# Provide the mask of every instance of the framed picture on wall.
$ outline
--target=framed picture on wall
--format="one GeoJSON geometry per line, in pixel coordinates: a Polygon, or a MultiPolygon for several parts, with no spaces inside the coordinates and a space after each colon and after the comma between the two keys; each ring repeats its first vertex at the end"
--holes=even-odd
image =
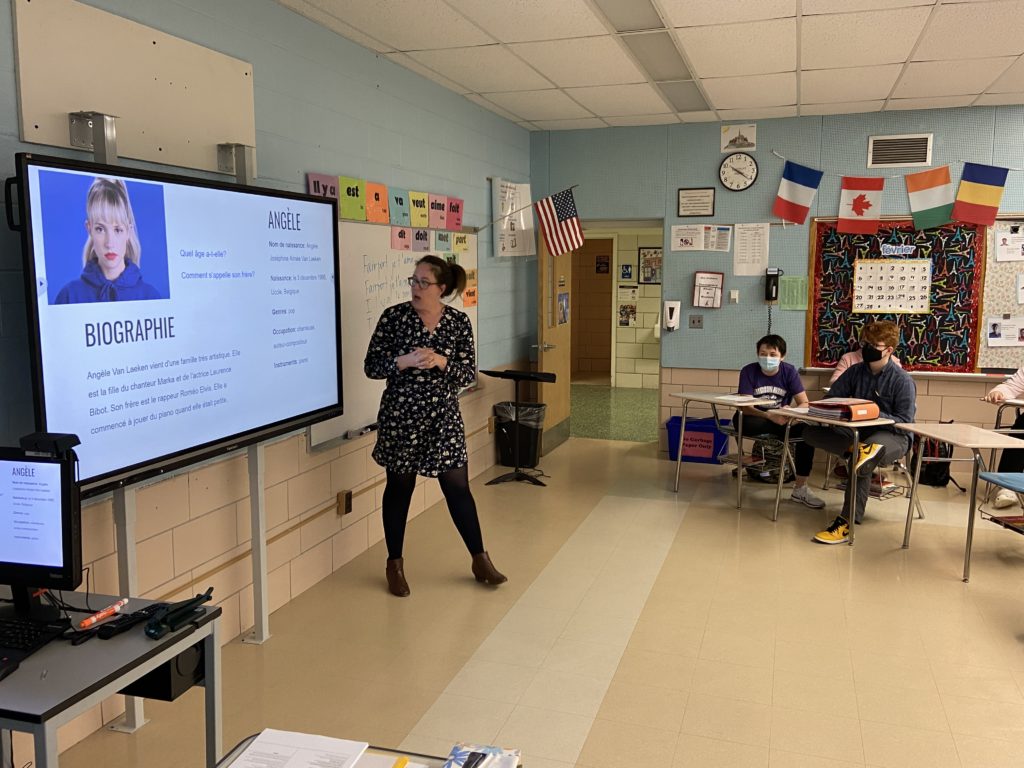
{"type": "Polygon", "coordinates": [[[715,188],[678,188],[677,217],[713,216],[715,207],[715,188]]]}
{"type": "Polygon", "coordinates": [[[639,278],[639,283],[644,284],[660,284],[662,281],[662,271],[663,249],[660,247],[638,247],[639,278]]]}

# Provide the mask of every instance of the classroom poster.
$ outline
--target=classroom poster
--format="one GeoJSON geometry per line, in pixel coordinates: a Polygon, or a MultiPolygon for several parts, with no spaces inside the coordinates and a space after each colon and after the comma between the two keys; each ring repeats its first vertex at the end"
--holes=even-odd
{"type": "Polygon", "coordinates": [[[517,183],[497,178],[491,180],[492,197],[493,245],[494,255],[502,257],[536,255],[536,241],[533,214],[531,203],[531,189],[529,183],[517,183]]]}
{"type": "Polygon", "coordinates": [[[448,207],[447,210],[446,225],[448,229],[458,231],[462,229],[463,211],[464,202],[461,198],[447,197],[447,203],[448,207]]]}
{"type": "Polygon", "coordinates": [[[351,177],[339,176],[339,190],[340,218],[361,221],[366,221],[365,189],[365,180],[351,177]]]}
{"type": "Polygon", "coordinates": [[[433,229],[445,229],[447,216],[447,197],[443,195],[428,194],[428,200],[429,212],[428,217],[429,223],[429,227],[433,229]]]}
{"type": "Polygon", "coordinates": [[[619,303],[618,308],[618,327],[635,327],[637,324],[637,303],[619,303]]]}
{"type": "Polygon", "coordinates": [[[411,237],[411,241],[412,245],[411,250],[415,252],[427,252],[430,250],[431,238],[429,230],[416,228],[412,230],[411,237]]]}
{"type": "Polygon", "coordinates": [[[477,306],[478,300],[478,281],[476,269],[466,269],[466,285],[462,295],[463,307],[469,307],[477,306]]]}
{"type": "Polygon", "coordinates": [[[987,339],[987,346],[992,347],[1024,347],[1024,316],[1014,316],[999,315],[986,318],[985,324],[987,339]]]}
{"type": "Polygon", "coordinates": [[[610,270],[610,256],[607,254],[597,254],[595,260],[595,274],[609,274],[610,270]]]}
{"type": "Polygon", "coordinates": [[[737,276],[758,276],[763,275],[768,265],[769,251],[769,239],[770,225],[766,223],[735,224],[735,245],[733,274],[737,276]]]}
{"type": "Polygon", "coordinates": [[[392,187],[388,190],[390,194],[389,209],[390,223],[397,226],[409,226],[411,223],[409,205],[409,194],[408,190],[392,187]]]}
{"type": "Polygon", "coordinates": [[[620,273],[619,278],[620,280],[629,281],[634,279],[635,264],[620,264],[620,273]]]}
{"type": "Polygon", "coordinates": [[[731,246],[732,232],[732,227],[728,225],[704,225],[703,230],[703,250],[721,252],[728,252],[731,246]]]}
{"type": "Polygon", "coordinates": [[[394,250],[412,250],[411,234],[411,230],[407,227],[392,227],[391,232],[391,248],[394,250]]]}
{"type": "Polygon", "coordinates": [[[995,257],[997,261],[1024,261],[1024,227],[1018,224],[1004,224],[997,222],[994,228],[995,257]]]}
{"type": "Polygon", "coordinates": [[[779,282],[779,310],[807,310],[808,276],[781,276],[779,282]]]}
{"type": "Polygon", "coordinates": [[[389,199],[387,187],[383,184],[371,182],[366,182],[366,220],[372,223],[390,223],[389,206],[389,199]]]}
{"type": "Polygon", "coordinates": [[[429,226],[428,194],[423,192],[409,191],[408,195],[409,199],[410,225],[416,227],[425,227],[429,226]]]}
{"type": "Polygon", "coordinates": [[[687,224],[685,225],[675,225],[671,227],[671,249],[674,252],[687,251],[696,251],[703,250],[704,229],[703,225],[695,224],[687,224]]]}
{"type": "Polygon", "coordinates": [[[560,325],[565,324],[569,322],[569,292],[560,292],[557,296],[557,303],[558,307],[557,316],[557,324],[560,325]]]}
{"type": "Polygon", "coordinates": [[[452,233],[452,249],[454,253],[463,253],[468,251],[469,245],[469,239],[468,234],[460,233],[452,233]]]}
{"type": "Polygon", "coordinates": [[[639,282],[646,284],[660,284],[662,281],[662,271],[663,251],[661,247],[640,247],[638,250],[639,272],[639,282]]]}
{"type": "Polygon", "coordinates": [[[452,252],[452,233],[449,231],[434,231],[434,241],[433,250],[440,252],[452,252]]]}
{"type": "Polygon", "coordinates": [[[330,199],[338,199],[339,177],[337,176],[317,173],[307,173],[307,193],[314,196],[323,197],[330,199]]]}

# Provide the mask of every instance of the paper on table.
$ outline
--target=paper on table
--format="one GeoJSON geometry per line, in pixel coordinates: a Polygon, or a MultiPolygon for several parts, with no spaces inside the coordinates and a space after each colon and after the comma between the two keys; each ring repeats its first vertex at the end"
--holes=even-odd
{"type": "Polygon", "coordinates": [[[369,743],[270,729],[264,729],[246,748],[232,764],[236,768],[353,768],[367,747],[369,743]]]}

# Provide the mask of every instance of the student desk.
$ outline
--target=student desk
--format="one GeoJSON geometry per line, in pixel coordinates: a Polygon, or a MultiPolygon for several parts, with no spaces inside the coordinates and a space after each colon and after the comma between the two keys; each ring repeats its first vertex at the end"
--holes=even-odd
{"type": "MultiPolygon", "coordinates": [[[[777,413],[790,417],[784,436],[784,450],[788,452],[790,428],[794,420],[827,426],[843,428],[852,431],[852,455],[858,455],[860,444],[860,430],[869,427],[889,426],[895,423],[892,419],[883,418],[855,421],[824,417],[809,414],[807,405],[791,408],[777,409],[777,413]]],[[[846,511],[849,516],[849,545],[853,546],[855,537],[855,511],[851,509],[846,511]]],[[[850,472],[848,479],[850,498],[856,499],[858,477],[856,472],[850,472]]],[[[775,509],[773,520],[777,520],[783,478],[780,474],[776,495],[775,509]]]]}
{"type": "Polygon", "coordinates": [[[736,408],[738,413],[737,434],[736,438],[737,446],[737,508],[741,508],[742,490],[742,482],[744,471],[742,460],[743,412],[738,406],[772,405],[775,401],[770,398],[741,398],[735,394],[700,392],[682,392],[669,394],[682,400],[682,412],[676,470],[675,471],[674,492],[678,492],[680,471],[682,460],[688,404],[694,402],[711,405],[717,429],[719,422],[717,407],[722,406],[736,408]]]}
{"type": "MultiPolygon", "coordinates": [[[[977,502],[976,497],[979,470],[985,465],[980,451],[988,449],[1024,448],[1024,441],[1002,434],[970,425],[950,423],[911,423],[895,425],[900,429],[924,438],[930,438],[949,443],[956,447],[971,449],[973,469],[969,495],[969,510],[964,561],[963,581],[968,582],[970,573],[970,561],[977,502]]],[[[920,467],[924,460],[922,456],[916,463],[912,485],[904,538],[902,548],[909,548],[914,504],[916,499],[919,482],[920,467]]]]}
{"type": "MultiPolygon", "coordinates": [[[[3,764],[8,767],[10,731],[15,730],[33,733],[36,767],[55,768],[58,764],[57,729],[191,647],[202,643],[204,674],[206,730],[206,766],[215,766],[222,750],[219,627],[220,607],[209,607],[191,624],[156,641],[143,634],[144,623],[106,641],[95,637],[75,647],[65,640],[55,640],[23,661],[18,668],[0,683],[0,728],[3,732],[4,751],[3,764]]],[[[103,607],[116,601],[118,597],[92,594],[89,605],[103,607]]],[[[64,592],[65,601],[84,607],[85,594],[64,592]]],[[[135,611],[152,602],[133,598],[124,610],[135,611]]],[[[86,614],[72,614],[72,618],[83,619],[86,614]]]]}

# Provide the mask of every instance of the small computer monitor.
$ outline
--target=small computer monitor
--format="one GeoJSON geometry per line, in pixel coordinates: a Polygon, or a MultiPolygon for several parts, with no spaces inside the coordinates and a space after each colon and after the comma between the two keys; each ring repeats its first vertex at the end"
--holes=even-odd
{"type": "Polygon", "coordinates": [[[40,601],[39,594],[42,589],[74,590],[82,580],[81,506],[76,476],[76,457],[71,449],[51,456],[16,448],[0,448],[0,585],[9,585],[14,604],[0,604],[0,615],[15,615],[30,619],[49,620],[54,612],[40,601]]]}

